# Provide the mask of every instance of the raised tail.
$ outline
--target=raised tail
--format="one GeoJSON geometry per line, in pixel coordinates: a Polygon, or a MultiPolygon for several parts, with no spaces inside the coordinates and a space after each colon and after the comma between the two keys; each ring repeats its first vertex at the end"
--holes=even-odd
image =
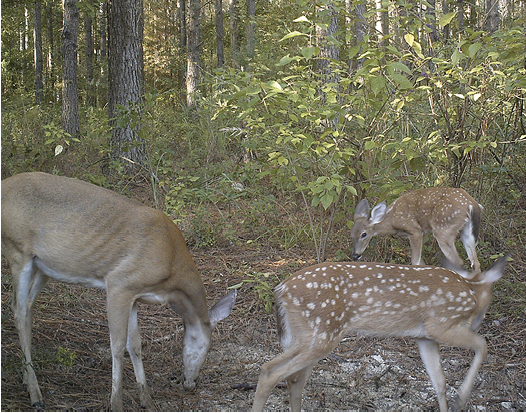
{"type": "Polygon", "coordinates": [[[479,233],[481,220],[481,214],[483,207],[479,204],[477,204],[473,206],[470,206],[470,214],[471,226],[472,234],[475,240],[475,242],[478,242],[479,233]]]}

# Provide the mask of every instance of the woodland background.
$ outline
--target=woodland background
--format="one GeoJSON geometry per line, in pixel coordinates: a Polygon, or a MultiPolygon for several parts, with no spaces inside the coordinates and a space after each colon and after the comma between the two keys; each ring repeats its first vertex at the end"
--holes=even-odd
{"type": "MultiPolygon", "coordinates": [[[[526,166],[526,5],[523,0],[443,1],[369,0],[269,1],[259,0],[198,0],[26,1],[2,0],[2,154],[2,179],[23,171],[37,170],[77,177],[136,198],[166,212],[181,227],[194,254],[222,251],[230,265],[225,267],[229,287],[238,286],[266,315],[272,308],[272,288],[300,264],[325,260],[349,260],[351,255],[350,229],[355,205],[362,198],[389,203],[408,190],[437,185],[462,186],[485,207],[478,252],[483,269],[499,254],[511,251],[513,259],[506,276],[495,286],[497,298],[489,318],[505,315],[511,331],[524,331],[526,320],[526,256],[525,252],[526,166]],[[268,255],[302,257],[280,271],[272,263],[256,270],[247,256],[257,251],[262,265],[268,255]]],[[[408,242],[398,238],[374,239],[364,256],[366,260],[408,262],[408,242]]],[[[431,236],[424,246],[423,261],[438,264],[439,250],[431,236]]],[[[524,335],[514,343],[514,357],[524,357],[524,335]]],[[[9,296],[9,272],[2,270],[2,288],[9,296]]],[[[2,372],[7,371],[2,347],[2,372]]]]}

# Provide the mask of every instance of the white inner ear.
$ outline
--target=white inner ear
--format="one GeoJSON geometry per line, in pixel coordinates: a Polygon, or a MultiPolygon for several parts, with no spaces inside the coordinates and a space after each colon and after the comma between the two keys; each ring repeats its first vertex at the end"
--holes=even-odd
{"type": "Polygon", "coordinates": [[[386,204],[383,202],[375,206],[371,212],[371,222],[372,224],[376,224],[380,222],[385,218],[386,208],[386,204]]]}

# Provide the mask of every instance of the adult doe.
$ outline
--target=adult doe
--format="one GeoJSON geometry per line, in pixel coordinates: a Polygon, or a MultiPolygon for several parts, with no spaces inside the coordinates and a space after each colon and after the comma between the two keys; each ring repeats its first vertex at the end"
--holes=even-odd
{"type": "Polygon", "coordinates": [[[113,366],[111,400],[111,410],[122,411],[122,391],[123,355],[126,348],[132,360],[142,405],[150,409],[155,408],[148,389],[141,354],[141,341],[137,317],[137,305],[138,301],[154,304],[168,303],[183,319],[185,330],[183,343],[184,387],[192,390],[210,345],[211,335],[216,323],[228,316],[235,302],[235,290],[224,297],[208,311],[205,290],[200,276],[179,229],[165,214],[111,191],[79,180],[40,173],[23,173],[2,181],[1,230],[3,251],[10,265],[13,279],[13,310],[24,359],[23,378],[34,406],[43,407],[44,403],[32,363],[31,348],[32,310],[37,296],[49,278],[64,282],[105,289],[107,294],[107,313],[113,366]]]}
{"type": "Polygon", "coordinates": [[[439,343],[474,350],[475,355],[465,379],[458,392],[458,407],[462,408],[469,397],[475,378],[487,351],[486,340],[477,333],[491,300],[492,284],[502,276],[507,256],[500,259],[485,272],[475,271],[472,277],[439,267],[394,265],[389,264],[345,262],[316,264],[297,272],[275,288],[279,338],[285,352],[262,366],[253,405],[253,411],[262,411],[273,388],[280,381],[286,379],[290,396],[291,411],[300,411],[302,394],[305,383],[314,365],[333,350],[345,335],[353,331],[366,335],[381,336],[408,337],[416,339],[422,359],[438,396],[439,408],[447,412],[446,381],[440,364],[439,343]]]}
{"type": "Polygon", "coordinates": [[[482,206],[477,202],[463,189],[444,187],[431,187],[408,192],[393,202],[388,208],[384,202],[374,206],[369,217],[370,206],[366,199],[361,200],[357,205],[354,216],[355,222],[351,231],[351,236],[353,243],[353,259],[359,259],[367,247],[372,237],[379,235],[396,234],[409,236],[411,250],[411,264],[416,265],[423,264],[421,257],[423,238],[425,233],[432,232],[447,259],[458,266],[462,266],[462,261],[455,247],[455,240],[458,234],[465,248],[472,267],[476,270],[481,269],[475,250],[478,240],[482,206]]]}

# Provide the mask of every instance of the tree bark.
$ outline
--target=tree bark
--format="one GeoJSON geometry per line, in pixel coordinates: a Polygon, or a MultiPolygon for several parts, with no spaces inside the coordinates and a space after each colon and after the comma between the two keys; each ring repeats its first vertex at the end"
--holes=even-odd
{"type": "Polygon", "coordinates": [[[112,128],[112,156],[116,159],[123,160],[127,172],[133,172],[145,159],[143,139],[139,135],[140,130],[143,98],[143,4],[142,0],[112,0],[109,4],[108,16],[109,56],[109,110],[110,124],[112,128]]]}
{"type": "Polygon", "coordinates": [[[40,0],[35,0],[34,5],[34,57],[35,79],[35,101],[38,106],[43,102],[43,62],[42,39],[42,9],[40,0]]]}
{"type": "Polygon", "coordinates": [[[338,76],[333,74],[330,65],[330,60],[339,60],[339,49],[330,39],[335,37],[338,29],[338,16],[333,4],[332,3],[327,6],[330,12],[328,18],[330,19],[326,30],[323,29],[319,26],[317,26],[317,35],[318,47],[320,47],[320,53],[317,62],[317,70],[324,78],[326,83],[335,81],[334,82],[339,83],[339,79],[338,76]]]}
{"type": "Polygon", "coordinates": [[[84,23],[85,33],[85,52],[86,88],[86,102],[91,106],[95,103],[94,101],[93,84],[94,80],[93,63],[94,52],[93,35],[93,28],[92,19],[88,12],[86,14],[84,23]]]}
{"type": "Polygon", "coordinates": [[[53,5],[51,2],[47,2],[46,12],[47,26],[48,44],[47,63],[46,67],[47,73],[46,72],[47,84],[47,90],[53,102],[57,101],[58,98],[55,87],[56,83],[55,62],[55,41],[54,30],[53,5]]]}
{"type": "Polygon", "coordinates": [[[200,21],[200,0],[190,0],[190,7],[188,19],[188,35],[187,46],[188,44],[187,59],[186,88],[187,95],[186,98],[188,107],[191,108],[196,106],[197,102],[197,96],[199,76],[199,65],[200,21]]]}
{"type": "Polygon", "coordinates": [[[77,4],[77,0],[64,0],[64,20],[62,37],[63,43],[63,57],[64,61],[63,68],[63,106],[62,121],[64,131],[72,137],[77,137],[79,133],[78,92],[77,73],[78,75],[77,58],[77,47],[79,19],[77,4]]]}
{"type": "Polygon", "coordinates": [[[376,15],[376,19],[375,26],[378,38],[378,42],[381,47],[385,47],[386,45],[384,39],[388,34],[388,16],[386,11],[383,11],[382,0],[375,0],[376,15]]]}
{"type": "Polygon", "coordinates": [[[255,0],[247,0],[247,16],[248,20],[247,29],[247,55],[248,59],[252,59],[254,57],[255,49],[255,11],[256,7],[255,6],[255,0]]]}
{"type": "Polygon", "coordinates": [[[499,27],[500,16],[498,0],[485,0],[485,15],[486,13],[484,24],[484,29],[489,32],[492,33],[498,29],[499,27]]]}
{"type": "Polygon", "coordinates": [[[220,68],[224,65],[224,32],[223,11],[223,7],[222,0],[216,0],[216,23],[217,45],[216,51],[217,59],[217,67],[220,68]]]}
{"type": "MultiPolygon", "coordinates": [[[[450,36],[450,26],[449,24],[444,27],[442,32],[444,41],[446,42],[449,40],[450,36]]],[[[442,11],[444,15],[449,13],[449,4],[448,0],[442,0],[442,11]]]]}
{"type": "Polygon", "coordinates": [[[231,43],[232,65],[234,67],[238,67],[239,63],[238,59],[239,57],[239,52],[238,29],[238,5],[237,0],[230,0],[229,7],[230,21],[231,43]]]}

